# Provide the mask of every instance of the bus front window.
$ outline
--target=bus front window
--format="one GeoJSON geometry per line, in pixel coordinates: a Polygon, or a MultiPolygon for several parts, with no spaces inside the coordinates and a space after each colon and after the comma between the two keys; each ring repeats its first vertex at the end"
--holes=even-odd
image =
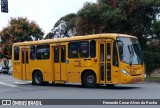
{"type": "Polygon", "coordinates": [[[141,48],[138,40],[139,39],[127,37],[119,37],[118,36],[117,41],[120,41],[118,42],[119,52],[120,58],[121,62],[123,62],[131,65],[134,64],[132,65],[141,64],[143,63],[142,54],[141,48]]]}

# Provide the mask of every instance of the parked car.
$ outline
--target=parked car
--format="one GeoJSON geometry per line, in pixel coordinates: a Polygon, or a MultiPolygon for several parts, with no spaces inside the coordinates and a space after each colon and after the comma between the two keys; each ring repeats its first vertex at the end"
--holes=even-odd
{"type": "Polygon", "coordinates": [[[12,60],[9,60],[8,67],[8,72],[7,69],[5,66],[3,61],[0,62],[0,74],[3,73],[3,74],[7,74],[12,75],[12,70],[13,72],[12,67],[12,60]]]}
{"type": "Polygon", "coordinates": [[[4,74],[8,74],[7,69],[7,67],[0,67],[0,74],[3,73],[4,74]]]}

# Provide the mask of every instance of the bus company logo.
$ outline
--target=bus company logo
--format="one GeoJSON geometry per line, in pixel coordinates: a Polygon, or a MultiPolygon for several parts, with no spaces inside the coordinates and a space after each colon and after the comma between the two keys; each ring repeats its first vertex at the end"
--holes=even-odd
{"type": "Polygon", "coordinates": [[[11,100],[2,100],[2,105],[11,105],[11,100]]]}
{"type": "Polygon", "coordinates": [[[136,74],[136,71],[135,70],[131,70],[130,72],[132,75],[136,74]]]}

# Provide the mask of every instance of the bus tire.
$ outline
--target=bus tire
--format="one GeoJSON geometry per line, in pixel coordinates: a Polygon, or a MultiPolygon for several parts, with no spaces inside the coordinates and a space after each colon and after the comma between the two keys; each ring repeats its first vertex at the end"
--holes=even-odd
{"type": "Polygon", "coordinates": [[[44,85],[48,85],[50,83],[48,81],[44,81],[43,84],[44,85]]]}
{"type": "Polygon", "coordinates": [[[32,84],[35,85],[39,86],[43,85],[43,76],[41,72],[39,71],[37,71],[33,74],[32,79],[32,84]]]}
{"type": "Polygon", "coordinates": [[[84,73],[82,77],[82,86],[83,86],[87,88],[92,88],[97,86],[96,81],[96,76],[94,72],[88,71],[84,73]]]}

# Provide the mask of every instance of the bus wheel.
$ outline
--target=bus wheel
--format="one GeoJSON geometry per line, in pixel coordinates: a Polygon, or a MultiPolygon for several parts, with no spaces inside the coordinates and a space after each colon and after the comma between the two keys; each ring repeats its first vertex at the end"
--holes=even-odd
{"type": "Polygon", "coordinates": [[[96,81],[96,77],[95,73],[91,72],[88,72],[84,73],[82,80],[82,84],[83,86],[88,88],[92,88],[97,86],[96,81]]]}
{"type": "Polygon", "coordinates": [[[48,81],[44,81],[43,84],[44,85],[48,85],[50,83],[48,81]]]}
{"type": "Polygon", "coordinates": [[[42,85],[43,83],[43,76],[41,72],[39,71],[38,71],[33,74],[32,83],[34,85],[42,85]]]}

